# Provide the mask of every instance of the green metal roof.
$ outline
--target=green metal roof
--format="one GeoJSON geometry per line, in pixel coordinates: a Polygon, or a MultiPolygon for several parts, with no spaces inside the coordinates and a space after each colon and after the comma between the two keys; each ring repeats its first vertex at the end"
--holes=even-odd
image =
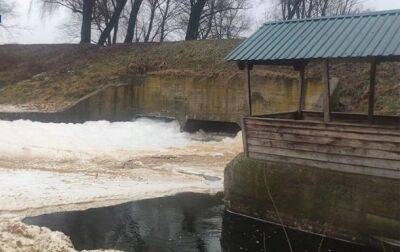
{"type": "Polygon", "coordinates": [[[297,20],[269,22],[265,24],[229,54],[226,59],[230,61],[259,62],[273,62],[299,60],[338,58],[392,57],[400,56],[400,10],[392,10],[390,11],[374,12],[352,15],[316,18],[297,20]]]}

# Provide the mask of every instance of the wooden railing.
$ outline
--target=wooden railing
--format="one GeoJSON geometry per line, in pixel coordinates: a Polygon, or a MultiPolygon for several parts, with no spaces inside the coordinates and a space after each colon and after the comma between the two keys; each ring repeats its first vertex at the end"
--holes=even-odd
{"type": "Polygon", "coordinates": [[[357,117],[340,114],[333,114],[332,118],[346,121],[325,123],[316,119],[320,116],[322,119],[322,114],[303,113],[304,118],[312,118],[315,120],[296,120],[296,112],[272,115],[266,117],[246,117],[243,121],[244,148],[247,155],[251,158],[316,167],[323,169],[400,179],[400,122],[397,117],[385,117],[381,125],[363,123],[368,121],[368,117],[361,115],[357,117]],[[349,123],[349,121],[356,121],[359,123],[349,123]]]}

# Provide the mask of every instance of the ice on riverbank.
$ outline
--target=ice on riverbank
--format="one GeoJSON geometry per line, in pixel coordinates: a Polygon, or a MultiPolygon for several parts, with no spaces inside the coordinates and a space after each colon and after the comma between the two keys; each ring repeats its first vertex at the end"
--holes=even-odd
{"type": "Polygon", "coordinates": [[[75,251],[72,244],[70,240],[67,236],[60,232],[54,232],[46,228],[39,227],[35,226],[29,226],[15,220],[0,220],[0,251],[56,251],[71,252],[75,251]]]}

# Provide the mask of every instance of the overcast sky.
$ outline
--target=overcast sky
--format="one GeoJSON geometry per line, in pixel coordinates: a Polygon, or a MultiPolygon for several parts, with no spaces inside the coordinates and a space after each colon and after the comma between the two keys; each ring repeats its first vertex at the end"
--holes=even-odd
{"type": "MultiPolygon", "coordinates": [[[[16,3],[16,8],[17,12],[15,17],[11,20],[3,17],[2,21],[4,25],[12,25],[18,27],[17,29],[13,31],[13,35],[8,34],[4,34],[4,30],[0,36],[0,43],[19,43],[23,44],[30,43],[66,43],[71,42],[64,38],[62,33],[59,30],[59,26],[66,22],[68,19],[68,10],[64,10],[60,9],[55,16],[45,18],[41,18],[38,9],[33,5],[29,13],[30,4],[31,0],[14,0],[16,3]]],[[[251,0],[253,5],[250,11],[252,17],[252,29],[256,29],[265,15],[265,13],[270,6],[269,0],[251,0]]],[[[364,0],[365,7],[376,10],[400,9],[400,0],[364,0]]]]}

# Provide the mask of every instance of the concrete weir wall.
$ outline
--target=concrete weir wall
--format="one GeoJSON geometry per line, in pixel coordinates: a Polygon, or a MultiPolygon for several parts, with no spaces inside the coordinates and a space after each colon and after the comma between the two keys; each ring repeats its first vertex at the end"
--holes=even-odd
{"type": "MultiPolygon", "coordinates": [[[[217,77],[192,74],[166,73],[149,74],[141,76],[135,76],[118,85],[109,85],[86,96],[62,111],[51,113],[0,113],[0,118],[9,120],[20,119],[26,119],[42,121],[63,122],[82,122],[92,120],[108,120],[112,121],[129,120],[137,116],[151,116],[175,118],[183,125],[189,120],[211,121],[236,123],[240,121],[245,111],[244,81],[243,73],[239,72],[229,77],[217,77]]],[[[252,96],[253,102],[253,114],[259,114],[292,111],[296,109],[297,95],[297,78],[282,74],[259,72],[255,71],[252,82],[253,90],[252,96]]],[[[322,87],[319,81],[309,80],[306,90],[307,100],[306,109],[319,110],[321,105],[321,99],[322,87]]]]}
{"type": "MultiPolygon", "coordinates": [[[[130,84],[109,87],[81,101],[67,111],[73,114],[79,114],[90,120],[102,119],[117,120],[128,119],[138,115],[176,118],[183,126],[187,120],[215,121],[220,122],[240,122],[245,110],[244,82],[242,75],[239,73],[227,79],[211,77],[182,75],[182,76],[152,74],[134,79],[130,84]]],[[[274,112],[295,110],[296,106],[297,86],[297,78],[281,75],[265,77],[255,75],[253,87],[254,114],[262,114],[274,112]]],[[[307,93],[309,99],[308,108],[313,109],[318,107],[322,90],[321,83],[310,80],[307,93]]]]}
{"type": "Polygon", "coordinates": [[[281,218],[286,226],[353,242],[381,246],[377,241],[382,238],[400,241],[400,180],[337,172],[297,165],[258,161],[246,158],[241,154],[226,167],[224,186],[226,207],[230,211],[258,218],[275,223],[280,223],[276,212],[273,206],[274,202],[281,218]]]}

